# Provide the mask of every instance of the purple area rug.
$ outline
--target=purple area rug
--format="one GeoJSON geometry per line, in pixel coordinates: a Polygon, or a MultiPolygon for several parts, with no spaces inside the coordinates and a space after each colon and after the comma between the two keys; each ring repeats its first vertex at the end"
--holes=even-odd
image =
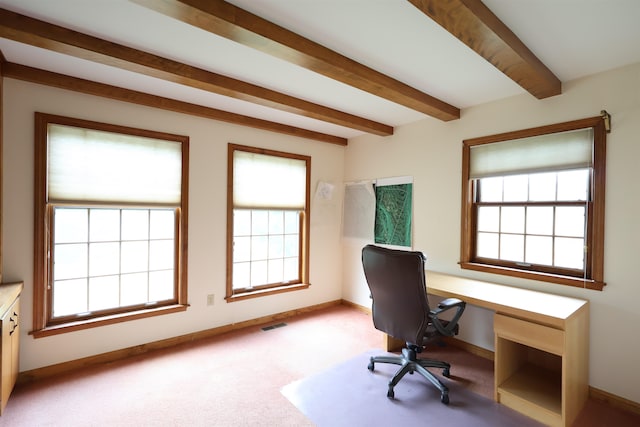
{"type": "Polygon", "coordinates": [[[462,380],[456,380],[454,365],[451,379],[442,378],[443,383],[449,387],[450,405],[441,404],[439,391],[419,374],[407,375],[395,386],[395,399],[386,398],[388,382],[399,367],[395,365],[377,363],[373,373],[367,369],[370,356],[383,354],[382,350],[372,350],[314,375],[289,384],[282,389],[282,394],[319,427],[415,425],[425,425],[457,427],[495,427],[499,426],[538,427],[542,424],[465,388],[462,380]]]}

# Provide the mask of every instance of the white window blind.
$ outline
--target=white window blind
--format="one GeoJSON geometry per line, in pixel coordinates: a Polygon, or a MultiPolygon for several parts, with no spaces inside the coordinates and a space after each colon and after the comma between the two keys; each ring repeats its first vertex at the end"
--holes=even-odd
{"type": "Polygon", "coordinates": [[[470,153],[470,178],[476,178],[514,174],[527,173],[589,167],[592,162],[593,130],[589,128],[577,130],[493,143],[472,146],[470,153]]]}
{"type": "Polygon", "coordinates": [[[53,124],[49,124],[48,133],[48,196],[50,202],[77,201],[121,203],[159,203],[177,206],[181,200],[182,146],[177,142],[53,124]]]}
{"type": "Polygon", "coordinates": [[[235,150],[233,157],[233,208],[255,208],[304,209],[306,197],[306,162],[302,160],[235,150]]]}

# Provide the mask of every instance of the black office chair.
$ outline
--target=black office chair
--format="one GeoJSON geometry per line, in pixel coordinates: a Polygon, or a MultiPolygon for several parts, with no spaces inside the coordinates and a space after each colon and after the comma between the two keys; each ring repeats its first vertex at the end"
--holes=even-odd
{"type": "Polygon", "coordinates": [[[449,403],[448,388],[433,374],[427,368],[443,368],[442,374],[446,377],[450,377],[450,363],[417,357],[427,343],[443,336],[455,336],[458,332],[458,322],[465,308],[465,302],[455,298],[448,298],[441,302],[436,309],[431,310],[428,302],[424,268],[425,258],[422,252],[394,250],[368,244],[362,251],[362,260],[366,279],[373,299],[372,314],[375,328],[395,338],[407,342],[400,356],[379,356],[371,357],[368,369],[373,372],[376,363],[390,363],[402,366],[389,382],[387,396],[394,399],[394,387],[406,373],[418,372],[437,387],[441,393],[441,401],[445,404],[449,403]],[[441,320],[438,315],[454,308],[456,310],[451,320],[441,320]]]}

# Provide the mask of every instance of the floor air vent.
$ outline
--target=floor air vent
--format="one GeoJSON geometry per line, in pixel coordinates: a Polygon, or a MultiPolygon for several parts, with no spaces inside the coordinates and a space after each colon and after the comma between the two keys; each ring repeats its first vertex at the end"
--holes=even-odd
{"type": "Polygon", "coordinates": [[[267,326],[266,326],[260,329],[264,330],[262,331],[266,331],[287,326],[287,324],[285,323],[278,323],[278,324],[267,326]]]}

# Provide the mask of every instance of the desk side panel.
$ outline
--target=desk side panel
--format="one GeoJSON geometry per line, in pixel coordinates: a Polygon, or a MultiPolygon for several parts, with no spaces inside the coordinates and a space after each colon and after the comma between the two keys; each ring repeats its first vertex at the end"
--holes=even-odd
{"type": "Polygon", "coordinates": [[[582,309],[576,312],[567,322],[565,337],[565,345],[566,349],[563,361],[564,378],[565,384],[563,384],[565,392],[563,405],[565,417],[564,425],[570,426],[581,411],[588,398],[589,392],[589,321],[590,313],[588,304],[585,304],[582,309]]]}

